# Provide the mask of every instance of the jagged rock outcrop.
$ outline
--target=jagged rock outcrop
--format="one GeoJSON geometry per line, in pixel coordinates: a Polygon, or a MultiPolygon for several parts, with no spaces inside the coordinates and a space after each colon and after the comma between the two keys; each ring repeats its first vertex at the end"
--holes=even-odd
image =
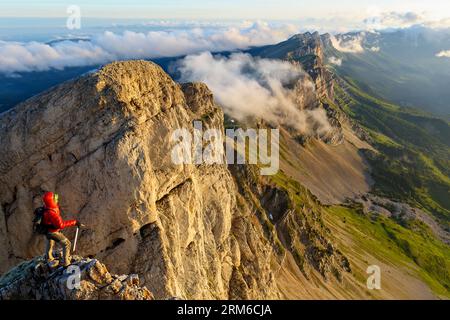
{"type": "Polygon", "coordinates": [[[263,226],[267,237],[274,245],[274,250],[281,252],[290,251],[300,271],[309,278],[315,270],[325,279],[333,277],[341,281],[344,274],[352,271],[348,260],[333,244],[328,237],[329,230],[325,226],[322,220],[320,205],[305,188],[299,187],[305,199],[301,204],[294,198],[299,196],[299,190],[294,195],[288,187],[279,188],[269,179],[258,176],[253,166],[239,167],[234,165],[231,170],[235,178],[239,183],[239,191],[248,202],[253,204],[253,210],[263,226]]]}
{"type": "Polygon", "coordinates": [[[114,300],[153,300],[153,295],[146,287],[141,287],[138,275],[134,274],[130,275],[113,275],[107,270],[106,266],[95,259],[88,259],[76,256],[69,267],[50,268],[46,262],[42,257],[38,257],[20,264],[0,278],[0,300],[114,300]]]}
{"type": "MultiPolygon", "coordinates": [[[[239,205],[235,183],[225,164],[175,165],[171,159],[171,151],[177,141],[172,141],[171,136],[176,129],[184,128],[191,131],[193,120],[202,120],[204,130],[211,128],[223,129],[223,113],[214,103],[211,92],[203,84],[177,84],[159,67],[152,63],[142,61],[115,62],[96,72],[58,86],[17,106],[0,117],[0,271],[5,272],[15,264],[43,253],[44,239],[31,234],[33,208],[38,207],[43,190],[51,190],[60,194],[65,216],[79,219],[88,227],[80,233],[78,249],[83,256],[94,256],[107,265],[109,270],[116,273],[138,273],[144,285],[158,298],[177,296],[183,298],[274,298],[278,295],[271,264],[276,259],[271,246],[264,237],[261,225],[251,217],[252,213],[239,205]]],[[[71,238],[74,234],[69,230],[65,232],[71,238]]]]}
{"type": "MultiPolygon", "coordinates": [[[[450,242],[450,232],[444,228],[434,219],[428,214],[422,210],[411,206],[411,205],[371,194],[367,194],[351,200],[348,204],[352,205],[356,204],[360,206],[360,211],[367,216],[375,216],[380,215],[392,218],[403,225],[410,225],[413,230],[415,229],[414,223],[425,224],[434,234],[434,235],[448,245],[450,242]]],[[[420,229],[416,231],[420,232],[420,229]]]]}
{"type": "Polygon", "coordinates": [[[318,132],[314,135],[297,134],[296,138],[298,142],[304,145],[308,143],[311,139],[317,138],[331,145],[338,145],[344,142],[344,136],[340,119],[344,114],[331,107],[328,102],[334,100],[334,78],[333,73],[326,68],[324,61],[324,48],[329,45],[329,34],[320,35],[317,31],[313,33],[307,32],[302,34],[298,34],[293,36],[287,40],[280,43],[250,50],[249,52],[253,55],[264,58],[285,60],[299,66],[304,70],[307,77],[315,87],[305,90],[301,84],[305,83],[304,79],[301,79],[298,84],[294,86],[297,97],[302,100],[297,104],[311,110],[318,109],[325,111],[329,127],[326,132],[318,132]]]}
{"type": "Polygon", "coordinates": [[[311,33],[307,32],[302,34],[298,34],[293,36],[287,40],[277,44],[254,49],[250,51],[253,54],[265,58],[286,60],[301,65],[311,78],[315,86],[318,98],[321,99],[327,97],[332,99],[334,94],[333,74],[325,68],[324,61],[324,45],[328,44],[330,35],[326,34],[321,36],[318,32],[311,33]]]}
{"type": "Polygon", "coordinates": [[[333,74],[325,68],[324,61],[324,41],[326,41],[328,34],[320,36],[318,32],[311,33],[307,33],[294,36],[291,40],[299,41],[300,50],[292,51],[287,53],[285,59],[292,61],[299,62],[311,77],[313,79],[319,99],[328,98],[333,99],[334,91],[333,74]]]}

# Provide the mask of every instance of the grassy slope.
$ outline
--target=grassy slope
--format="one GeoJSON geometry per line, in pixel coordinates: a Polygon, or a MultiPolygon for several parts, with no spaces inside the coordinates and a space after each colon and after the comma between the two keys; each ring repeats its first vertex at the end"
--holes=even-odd
{"type": "MultiPolygon", "coordinates": [[[[449,194],[450,188],[450,127],[448,122],[417,111],[403,109],[398,106],[384,102],[365,93],[350,79],[346,79],[349,85],[336,85],[336,96],[339,106],[368,132],[372,139],[372,143],[379,153],[367,152],[367,157],[373,170],[372,175],[375,181],[374,192],[383,196],[409,203],[426,211],[438,218],[445,227],[449,228],[450,206],[449,194]]],[[[353,208],[336,206],[330,207],[321,206],[304,187],[281,173],[271,178],[276,184],[289,191],[295,203],[308,206],[321,211],[328,222],[332,224],[338,224],[342,219],[347,220],[344,229],[356,246],[351,249],[378,256],[382,260],[397,266],[402,270],[415,270],[416,276],[423,279],[436,294],[450,297],[449,285],[450,257],[449,247],[436,238],[426,226],[417,226],[417,220],[406,224],[384,217],[379,217],[375,220],[362,214],[357,207],[353,208]]],[[[388,91],[395,87],[387,81],[381,80],[377,84],[388,91]]],[[[365,270],[360,270],[354,275],[362,282],[365,278],[365,270]]],[[[285,146],[280,145],[281,158],[285,161],[285,146]]],[[[339,52],[325,52],[329,56],[341,57],[339,52]]],[[[388,76],[393,71],[388,68],[383,73],[388,76]]],[[[367,85],[364,91],[374,94],[367,85]]],[[[375,68],[380,71],[385,63],[375,68]]],[[[279,48],[284,50],[284,44],[279,48]]]]}
{"type": "Polygon", "coordinates": [[[350,82],[349,85],[337,85],[336,90],[336,99],[343,110],[360,124],[365,127],[371,136],[374,146],[381,152],[378,154],[368,153],[367,157],[373,169],[372,174],[375,180],[375,193],[391,198],[404,201],[431,213],[439,219],[448,228],[450,219],[450,181],[449,177],[450,151],[450,127],[448,122],[416,111],[404,109],[377,99],[367,95],[350,82]]]}
{"type": "MultiPolygon", "coordinates": [[[[336,91],[339,103],[346,111],[369,131],[378,150],[383,151],[378,154],[371,154],[371,160],[376,180],[376,192],[392,198],[404,200],[431,212],[443,219],[448,219],[448,207],[440,200],[432,189],[418,187],[425,181],[430,184],[439,183],[448,188],[448,178],[445,164],[448,159],[440,158],[436,155],[448,153],[448,147],[445,143],[445,138],[440,139],[436,138],[416,124],[434,122],[442,127],[436,126],[444,134],[448,134],[446,127],[447,123],[416,113],[405,111],[397,107],[374,99],[356,90],[354,96],[338,87],[336,91]],[[397,134],[393,134],[383,122],[383,116],[393,125],[404,127],[411,132],[405,135],[400,128],[395,128],[397,134]],[[428,142],[420,144],[414,138],[418,136],[428,142]],[[438,145],[442,150],[429,144],[438,145]],[[398,167],[406,172],[398,172],[398,167]],[[418,193],[424,198],[416,198],[418,193]],[[377,116],[380,121],[373,121],[377,116]],[[361,101],[369,101],[363,105],[361,101]],[[410,154],[407,159],[404,154],[410,154]]],[[[364,215],[358,207],[324,206],[302,185],[281,171],[277,174],[267,178],[289,193],[294,204],[300,208],[305,207],[322,214],[326,225],[340,225],[344,219],[346,224],[341,228],[350,238],[353,245],[349,246],[339,233],[333,234],[339,248],[348,256],[356,256],[357,267],[352,268],[356,281],[363,287],[367,276],[365,270],[366,264],[360,257],[371,255],[384,262],[395,267],[401,275],[410,274],[426,283],[438,296],[450,297],[450,249],[433,235],[429,228],[423,225],[417,226],[414,220],[411,225],[383,217],[373,217],[364,215]]],[[[283,155],[289,147],[281,142],[280,149],[282,161],[287,161],[283,155]]],[[[397,284],[402,285],[409,281],[407,277],[398,280],[397,284]]],[[[270,233],[274,232],[270,221],[265,222],[270,226],[270,233]]],[[[412,285],[407,289],[411,292],[417,289],[412,285]]]]}
{"type": "MultiPolygon", "coordinates": [[[[448,228],[450,219],[450,178],[450,127],[447,121],[436,118],[415,110],[402,108],[375,98],[360,90],[351,80],[347,79],[347,84],[336,85],[336,99],[340,107],[369,133],[379,153],[367,152],[367,157],[372,167],[372,175],[375,181],[374,192],[380,195],[409,203],[430,213],[439,219],[444,227],[448,228]]],[[[412,264],[417,266],[417,275],[426,282],[433,291],[439,295],[450,297],[450,247],[435,237],[429,229],[415,221],[406,224],[384,217],[371,218],[362,214],[359,208],[334,206],[324,207],[323,211],[327,221],[346,220],[346,232],[351,232],[352,240],[357,244],[358,248],[376,255],[389,263],[402,267],[412,264]]],[[[296,185],[282,174],[272,178],[277,184],[293,191],[295,202],[310,204],[316,202],[297,196],[305,193],[303,186],[296,185]]]]}
{"type": "MultiPolygon", "coordinates": [[[[398,224],[393,220],[389,218],[381,216],[373,216],[369,218],[365,215],[356,207],[352,208],[339,206],[334,206],[326,209],[326,220],[336,224],[339,220],[345,222],[345,231],[351,234],[354,244],[353,248],[366,252],[389,264],[397,266],[401,268],[406,268],[412,264],[418,265],[417,272],[417,276],[424,280],[434,292],[440,296],[450,297],[450,248],[434,237],[429,233],[417,233],[409,229],[398,224]]],[[[347,251],[343,248],[344,253],[347,251]]]]}
{"type": "MultiPolygon", "coordinates": [[[[391,219],[381,216],[368,216],[363,214],[361,208],[345,206],[324,206],[303,186],[280,171],[277,175],[271,176],[270,180],[280,187],[289,192],[291,198],[298,207],[306,206],[316,212],[320,212],[327,226],[333,226],[333,231],[337,229],[350,236],[352,245],[348,244],[338,232],[332,234],[338,243],[338,247],[345,255],[359,258],[351,259],[351,263],[366,265],[361,259],[365,256],[372,255],[385,263],[393,266],[403,273],[411,273],[422,280],[438,295],[444,297],[450,297],[450,248],[434,237],[430,231],[425,228],[419,233],[415,232],[391,219]]],[[[352,272],[358,282],[364,284],[367,277],[364,267],[358,267],[352,264],[352,272]]]]}
{"type": "MultiPolygon", "coordinates": [[[[450,218],[450,181],[449,177],[450,151],[450,127],[448,122],[411,109],[405,109],[372,97],[360,90],[352,81],[347,79],[347,83],[341,83],[336,86],[336,99],[340,107],[352,118],[365,128],[372,138],[372,144],[380,151],[379,153],[367,152],[366,155],[372,168],[372,175],[375,181],[374,193],[409,203],[434,215],[448,231],[450,218]]],[[[450,288],[450,248],[432,235],[427,228],[417,228],[417,225],[401,225],[392,219],[380,217],[373,221],[359,213],[357,208],[332,207],[327,210],[334,216],[346,220],[349,227],[362,232],[354,232],[355,238],[360,246],[389,258],[393,261],[411,261],[420,267],[420,275],[437,294],[449,296],[450,288]],[[372,238],[358,237],[362,234],[370,234],[372,238]]]]}
{"type": "Polygon", "coordinates": [[[351,77],[357,83],[360,88],[374,96],[384,97],[396,103],[406,106],[413,106],[439,114],[449,116],[448,103],[450,94],[446,88],[450,80],[448,73],[448,63],[442,59],[433,59],[433,53],[430,53],[430,59],[425,60],[413,58],[408,61],[403,61],[386,52],[375,52],[367,51],[360,54],[342,54],[345,61],[341,66],[336,66],[341,76],[351,77]],[[370,77],[366,76],[370,73],[370,77]]]}

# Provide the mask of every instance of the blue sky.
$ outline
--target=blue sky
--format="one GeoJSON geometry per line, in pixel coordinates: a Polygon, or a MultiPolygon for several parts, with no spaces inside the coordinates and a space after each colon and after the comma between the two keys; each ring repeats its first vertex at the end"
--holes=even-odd
{"type": "Polygon", "coordinates": [[[79,5],[84,17],[126,18],[197,19],[268,19],[278,20],[283,19],[294,19],[312,17],[320,19],[337,17],[349,19],[363,18],[370,15],[374,12],[385,11],[398,11],[402,12],[411,11],[422,13],[426,12],[430,17],[438,19],[450,15],[450,0],[350,0],[216,0],[192,0],[188,1],[178,0],[120,0],[99,0],[95,1],[81,0],[62,1],[52,0],[39,1],[31,0],[20,0],[10,1],[0,0],[0,16],[7,17],[62,17],[66,15],[66,10],[69,5],[79,5]]]}

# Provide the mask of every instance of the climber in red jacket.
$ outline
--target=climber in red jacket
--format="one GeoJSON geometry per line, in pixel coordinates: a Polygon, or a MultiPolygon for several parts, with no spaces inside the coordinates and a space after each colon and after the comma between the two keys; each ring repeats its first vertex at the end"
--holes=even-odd
{"type": "Polygon", "coordinates": [[[71,243],[60,231],[63,229],[74,226],[81,227],[82,225],[78,220],[68,220],[64,221],[61,216],[60,209],[58,203],[58,195],[51,192],[46,192],[43,197],[44,207],[45,210],[43,215],[42,224],[47,227],[47,234],[46,232],[47,243],[45,256],[48,261],[49,265],[54,266],[58,264],[53,255],[53,248],[55,242],[63,247],[63,265],[66,266],[70,265],[71,257],[70,258],[71,243]]]}

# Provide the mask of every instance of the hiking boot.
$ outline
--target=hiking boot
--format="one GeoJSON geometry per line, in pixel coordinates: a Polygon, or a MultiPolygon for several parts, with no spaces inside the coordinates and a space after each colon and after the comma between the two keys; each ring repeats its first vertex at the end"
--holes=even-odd
{"type": "Polygon", "coordinates": [[[51,268],[55,268],[59,265],[59,261],[57,260],[49,260],[47,263],[47,265],[51,268]]]}
{"type": "Polygon", "coordinates": [[[65,259],[63,263],[64,268],[65,267],[69,267],[67,266],[71,265],[71,260],[72,260],[70,257],[69,259],[65,259]]]}

